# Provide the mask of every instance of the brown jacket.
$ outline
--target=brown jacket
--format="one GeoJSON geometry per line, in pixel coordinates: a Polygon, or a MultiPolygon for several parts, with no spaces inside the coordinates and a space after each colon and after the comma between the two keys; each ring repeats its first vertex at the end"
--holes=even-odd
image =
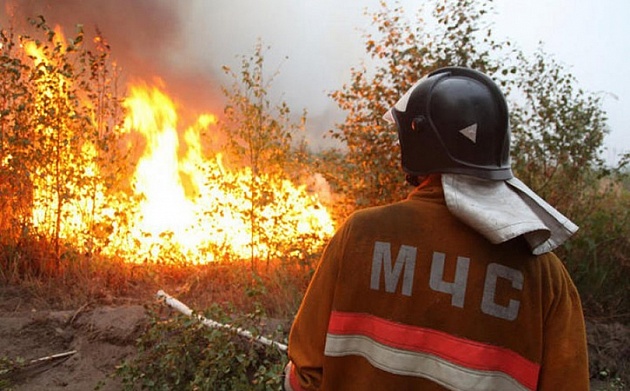
{"type": "Polygon", "coordinates": [[[587,390],[589,382],[585,328],[579,295],[561,261],[552,253],[532,256],[523,240],[518,239],[495,246],[452,216],[446,207],[440,181],[437,177],[413,191],[407,200],[387,206],[365,209],[352,215],[329,242],[295,319],[289,338],[289,359],[285,388],[291,390],[587,390]]]}

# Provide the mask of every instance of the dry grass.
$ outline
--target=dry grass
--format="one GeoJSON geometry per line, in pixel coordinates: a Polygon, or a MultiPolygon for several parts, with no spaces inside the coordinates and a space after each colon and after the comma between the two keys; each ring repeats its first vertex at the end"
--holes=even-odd
{"type": "Polygon", "coordinates": [[[70,309],[88,305],[103,305],[133,303],[146,303],[154,298],[157,291],[161,289],[183,301],[193,308],[201,310],[217,304],[229,311],[244,313],[261,310],[267,317],[290,318],[296,310],[312,274],[316,256],[307,262],[301,261],[281,260],[252,264],[249,260],[241,262],[230,261],[218,262],[202,265],[190,265],[171,262],[167,264],[149,263],[139,264],[102,256],[81,254],[66,248],[60,257],[53,254],[50,244],[42,240],[14,245],[4,245],[0,247],[0,282],[19,287],[27,296],[28,301],[38,308],[61,309],[70,309]]]}

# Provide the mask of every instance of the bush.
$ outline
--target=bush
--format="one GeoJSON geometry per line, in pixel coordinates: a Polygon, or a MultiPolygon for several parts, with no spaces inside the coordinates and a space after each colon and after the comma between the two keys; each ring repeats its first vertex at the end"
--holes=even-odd
{"type": "MultiPolygon", "coordinates": [[[[281,386],[281,373],[287,361],[286,356],[275,348],[262,346],[227,330],[208,328],[192,317],[180,316],[165,320],[161,319],[156,311],[152,310],[146,332],[138,340],[138,355],[134,360],[126,362],[117,369],[116,375],[122,379],[125,390],[145,389],[150,390],[278,390],[281,386]]],[[[231,319],[215,305],[204,314],[207,318],[249,330],[255,335],[260,335],[260,312],[249,314],[239,319],[231,319]]]]}
{"type": "Polygon", "coordinates": [[[583,300],[586,315],[592,317],[602,317],[627,324],[630,319],[630,291],[628,287],[628,276],[630,272],[630,192],[621,188],[592,196],[592,205],[583,205],[581,210],[572,218],[581,227],[577,234],[563,246],[559,254],[564,259],[583,300]]]}

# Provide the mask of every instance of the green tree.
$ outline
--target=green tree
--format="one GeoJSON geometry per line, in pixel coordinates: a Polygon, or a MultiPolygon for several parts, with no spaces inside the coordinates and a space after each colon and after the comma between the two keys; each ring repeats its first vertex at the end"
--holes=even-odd
{"type": "Polygon", "coordinates": [[[565,262],[581,294],[588,314],[617,317],[619,313],[626,317],[630,308],[630,298],[626,286],[629,269],[626,255],[630,249],[630,195],[623,187],[622,162],[618,168],[607,167],[602,159],[603,142],[608,130],[606,113],[602,109],[601,96],[587,92],[578,87],[578,81],[548,53],[538,50],[531,58],[519,54],[517,70],[514,75],[510,105],[513,140],[512,145],[512,161],[515,174],[540,195],[574,221],[581,229],[566,245],[556,251],[565,262]]]}
{"type": "Polygon", "coordinates": [[[29,83],[29,67],[26,62],[12,30],[1,30],[0,35],[0,109],[0,237],[3,243],[15,240],[20,234],[22,228],[27,226],[32,205],[32,181],[30,175],[33,129],[29,125],[35,109],[33,96],[34,92],[29,83]]]}
{"type": "Polygon", "coordinates": [[[347,151],[341,158],[347,160],[345,166],[355,180],[345,188],[358,207],[391,202],[405,196],[399,164],[399,151],[396,132],[385,125],[381,117],[415,81],[431,71],[444,66],[460,66],[474,68],[493,76],[502,87],[511,107],[514,169],[524,181],[565,210],[571,198],[594,184],[598,174],[605,173],[601,153],[607,129],[606,116],[601,107],[601,98],[580,89],[574,76],[541,49],[532,56],[527,56],[508,42],[494,39],[490,23],[484,19],[494,8],[491,0],[479,2],[468,0],[449,1],[435,0],[431,4],[431,19],[427,21],[422,17],[426,12],[422,7],[414,24],[408,20],[402,7],[390,9],[384,1],[371,18],[378,34],[366,34],[366,51],[371,59],[370,65],[351,69],[351,83],[332,93],[332,97],[347,114],[346,120],[331,134],[347,146],[347,151]]]}
{"type": "Polygon", "coordinates": [[[471,67],[493,74],[506,67],[498,54],[509,49],[509,42],[498,43],[492,38],[491,31],[482,19],[492,8],[490,1],[477,2],[470,0],[447,1],[436,0],[429,23],[423,19],[421,11],[417,20],[412,22],[405,18],[406,14],[402,7],[391,8],[383,1],[380,9],[372,14],[372,22],[378,32],[366,34],[365,49],[371,60],[369,64],[351,70],[351,82],[331,94],[339,107],[347,113],[345,121],[332,131],[332,137],[343,142],[346,149],[343,166],[352,174],[347,176],[354,179],[348,183],[336,183],[336,188],[349,195],[350,202],[359,207],[381,204],[399,200],[406,195],[407,190],[400,167],[400,158],[396,131],[382,121],[382,116],[412,84],[425,74],[442,66],[458,66],[471,67]]]}
{"type": "Polygon", "coordinates": [[[81,98],[82,109],[88,122],[84,129],[85,147],[89,149],[91,158],[84,170],[84,177],[81,183],[82,197],[90,201],[83,213],[83,218],[86,224],[77,244],[89,251],[101,247],[107,246],[109,238],[114,233],[112,226],[122,226],[127,212],[124,208],[131,203],[132,193],[129,180],[132,176],[135,165],[131,164],[131,144],[124,142],[126,136],[121,133],[125,113],[123,109],[120,87],[120,70],[111,58],[111,48],[105,38],[97,28],[91,47],[87,47],[79,55],[79,63],[84,70],[77,81],[81,98]],[[119,224],[114,224],[115,219],[119,224]]]}
{"type": "Polygon", "coordinates": [[[83,36],[81,32],[70,45],[66,45],[42,20],[35,22],[38,28],[42,29],[46,37],[45,41],[33,40],[27,37],[22,38],[22,45],[26,48],[33,61],[31,76],[31,82],[36,91],[35,97],[34,128],[35,133],[33,157],[37,163],[32,173],[37,179],[35,197],[35,201],[40,207],[35,215],[36,223],[43,234],[52,239],[57,254],[59,251],[59,241],[62,229],[62,222],[69,217],[66,207],[70,199],[76,196],[79,171],[85,164],[86,155],[81,153],[82,140],[81,135],[86,120],[82,116],[77,88],[73,82],[76,78],[73,58],[77,49],[77,45],[81,45],[83,36]]]}
{"type": "Polygon", "coordinates": [[[2,30],[0,85],[2,91],[0,125],[0,175],[7,178],[0,187],[0,202],[3,212],[2,228],[13,230],[3,238],[18,239],[19,235],[40,236],[51,242],[58,262],[64,241],[88,250],[95,245],[104,245],[109,232],[97,232],[99,227],[110,225],[113,217],[111,212],[116,203],[112,202],[114,183],[125,177],[128,165],[119,160],[120,154],[119,136],[116,130],[120,123],[122,114],[115,84],[117,79],[109,58],[109,48],[99,34],[92,48],[84,44],[84,34],[80,25],[74,38],[67,41],[41,18],[31,21],[33,33],[17,36],[10,30],[2,30]]]}
{"type": "Polygon", "coordinates": [[[264,55],[265,48],[261,41],[255,45],[254,55],[242,57],[240,73],[236,73],[228,67],[224,66],[224,72],[232,78],[233,82],[230,88],[223,87],[223,91],[229,102],[225,108],[222,128],[228,137],[228,147],[232,155],[240,159],[240,163],[251,168],[254,176],[260,173],[286,173],[286,165],[295,163],[293,156],[293,139],[298,133],[303,131],[306,120],[306,114],[301,115],[298,124],[292,120],[290,109],[285,101],[273,105],[269,97],[269,90],[278,72],[270,74],[266,73],[264,55]]]}
{"type": "MultiPolygon", "coordinates": [[[[251,172],[251,179],[244,187],[249,203],[241,213],[249,223],[252,268],[256,258],[261,255],[261,246],[268,248],[265,257],[278,256],[280,252],[282,233],[270,227],[282,227],[281,221],[287,222],[284,215],[278,207],[286,203],[289,194],[278,187],[283,181],[292,179],[288,173],[298,174],[305,169],[304,161],[301,157],[304,150],[296,148],[294,137],[304,130],[306,114],[302,115],[297,123],[292,119],[290,109],[284,101],[277,104],[271,102],[268,91],[277,73],[267,74],[265,68],[263,43],[258,42],[252,56],[242,56],[241,69],[238,74],[226,66],[223,71],[234,80],[230,88],[223,87],[223,91],[228,100],[220,126],[227,139],[226,149],[230,163],[238,168],[247,167],[251,172]],[[275,206],[274,210],[269,210],[269,206],[275,206]]],[[[234,190],[241,185],[232,183],[225,183],[234,190]]],[[[215,176],[214,180],[221,180],[215,176]]]]}
{"type": "Polygon", "coordinates": [[[578,206],[584,192],[590,192],[597,183],[598,174],[606,173],[601,155],[604,138],[608,131],[606,114],[601,107],[601,98],[578,88],[577,80],[547,53],[540,50],[530,59],[520,55],[514,90],[519,92],[522,99],[511,99],[511,125],[513,137],[512,154],[513,168],[517,175],[538,193],[553,204],[570,213],[571,206],[578,206]]]}

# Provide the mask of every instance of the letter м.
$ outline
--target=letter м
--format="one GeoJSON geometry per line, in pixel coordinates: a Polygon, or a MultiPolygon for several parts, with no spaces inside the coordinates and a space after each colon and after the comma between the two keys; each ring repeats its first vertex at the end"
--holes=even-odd
{"type": "Polygon", "coordinates": [[[414,276],[417,248],[406,245],[401,245],[394,266],[392,263],[391,244],[387,242],[383,242],[375,241],[371,274],[371,289],[375,290],[379,290],[382,269],[384,271],[385,291],[391,293],[395,292],[397,286],[402,272],[404,270],[402,286],[402,294],[406,296],[411,296],[414,276]]]}

